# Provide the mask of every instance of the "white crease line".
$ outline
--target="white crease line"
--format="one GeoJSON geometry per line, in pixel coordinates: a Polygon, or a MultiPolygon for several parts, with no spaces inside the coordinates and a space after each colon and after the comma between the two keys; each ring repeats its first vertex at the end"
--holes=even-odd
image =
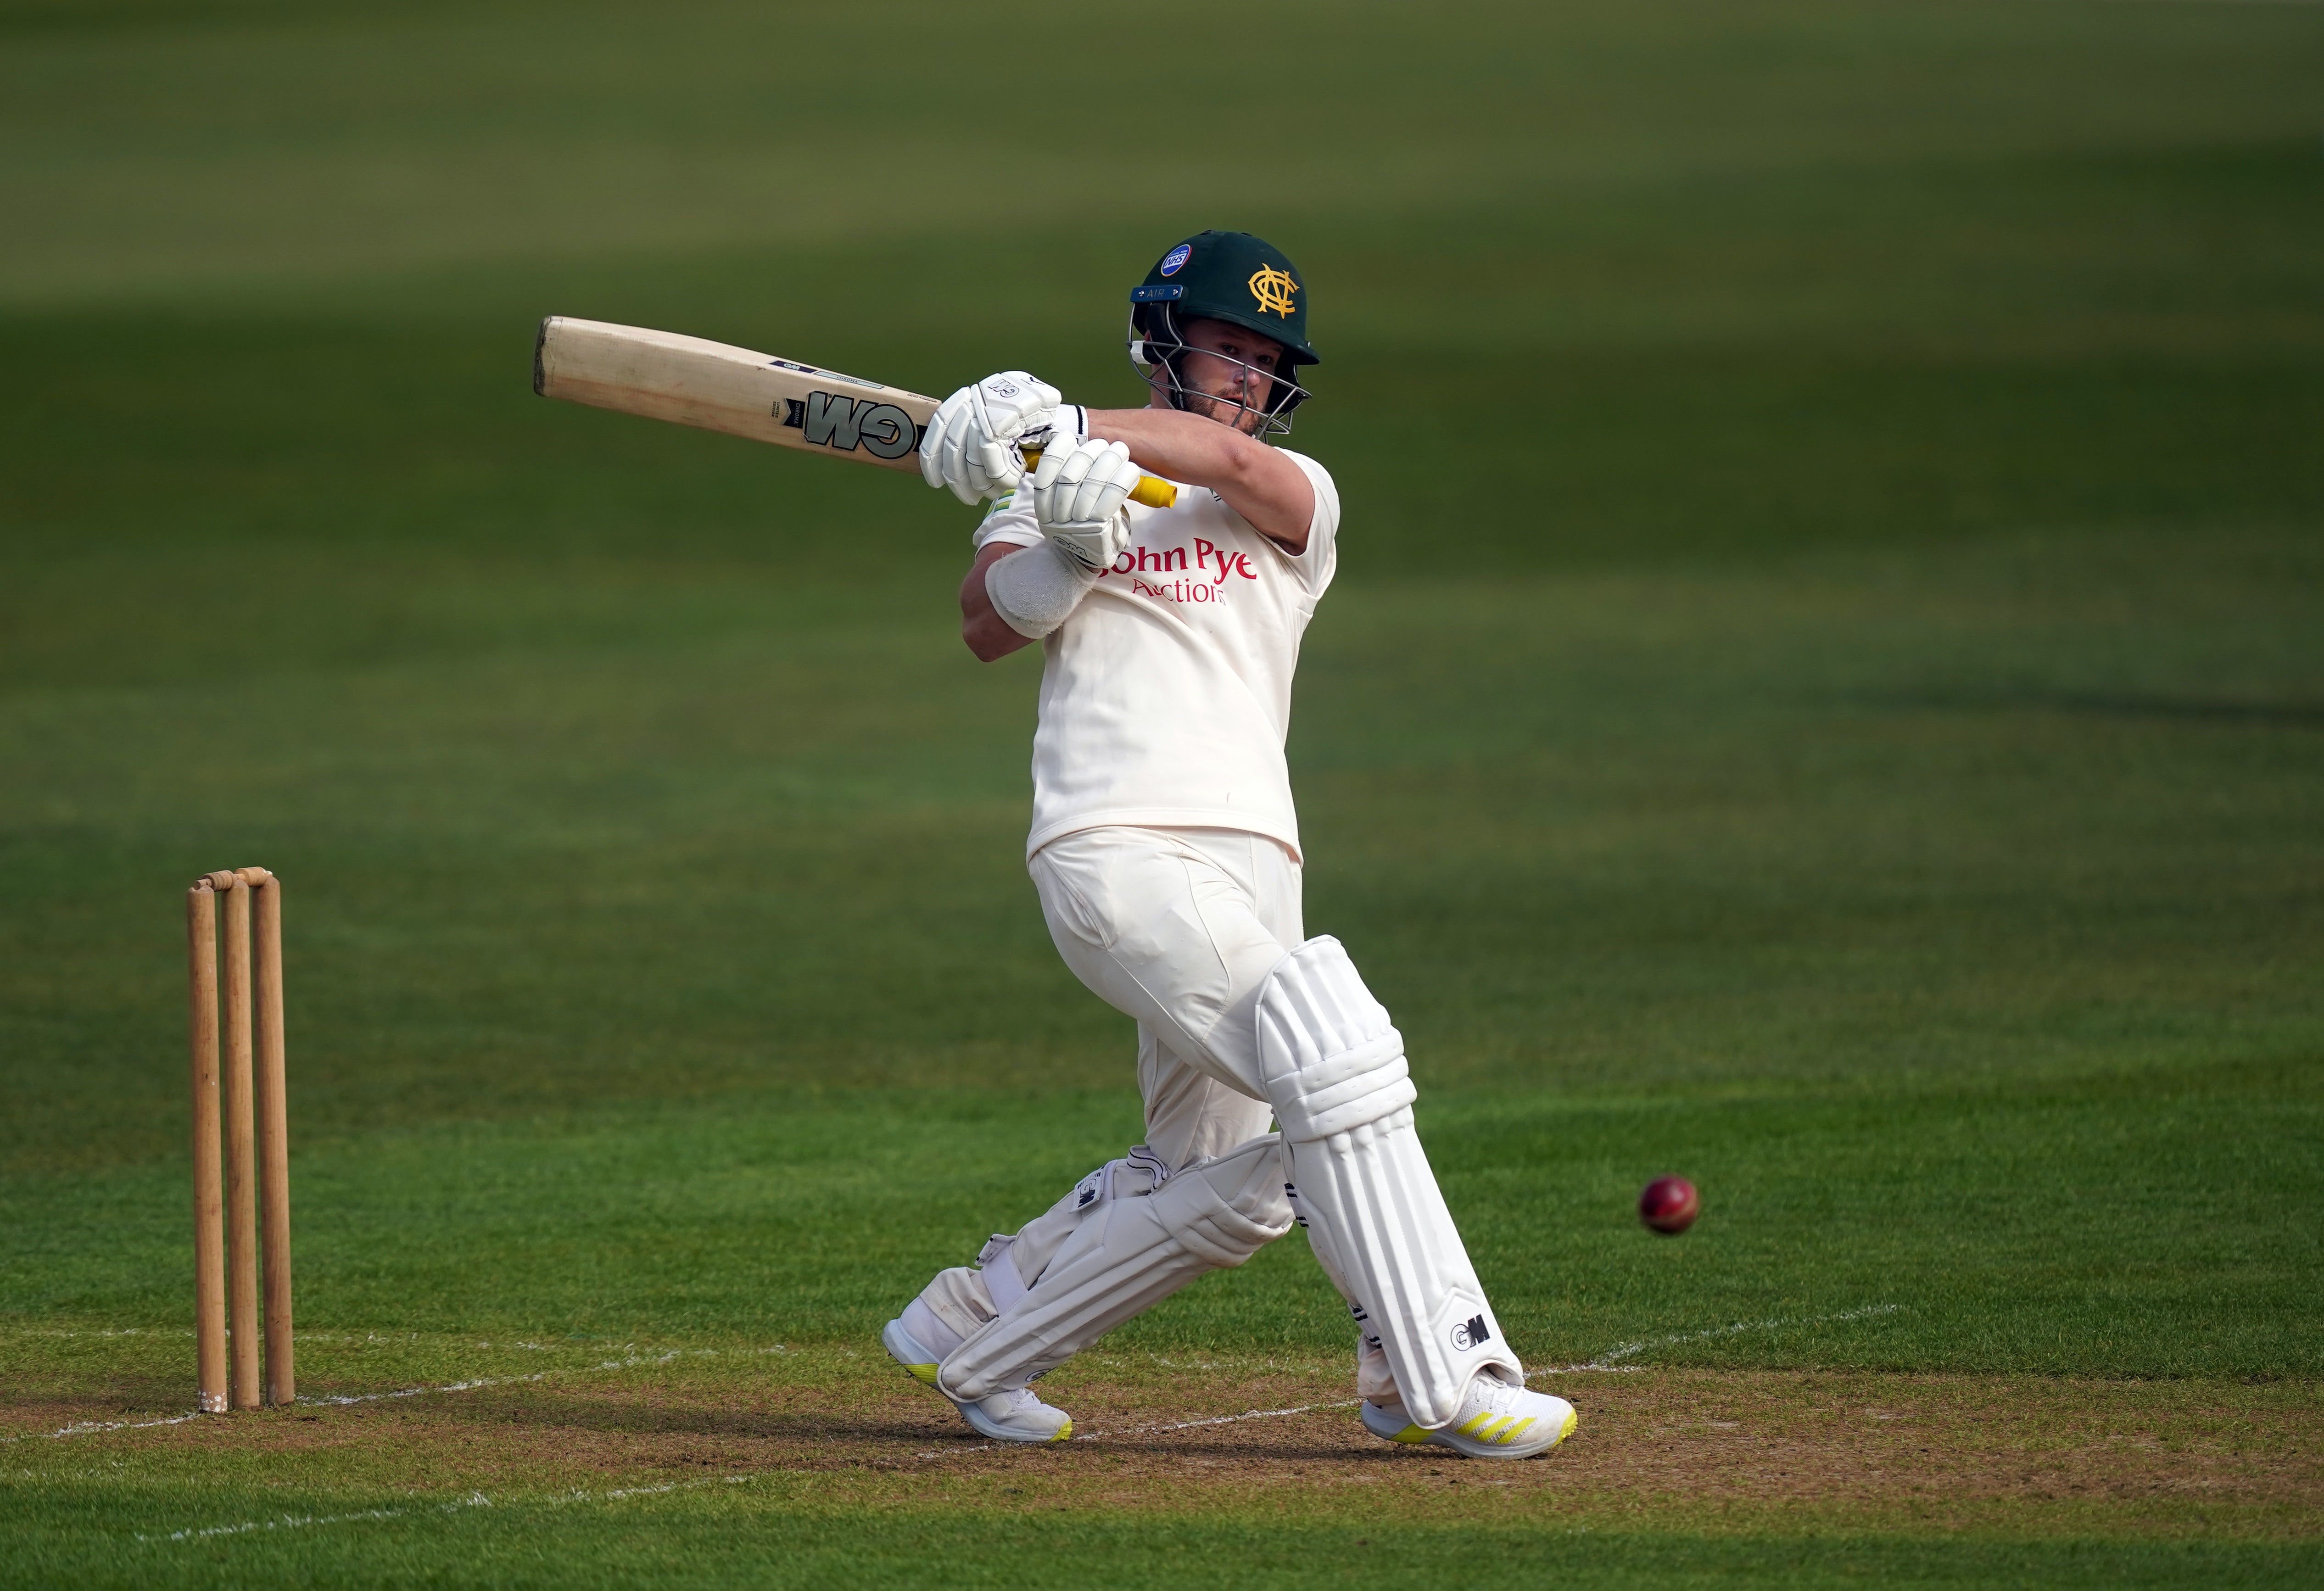
{"type": "Polygon", "coordinates": [[[550,1369],[524,1375],[481,1378],[449,1384],[428,1384],[363,1394],[331,1395],[298,1398],[298,1404],[341,1406],[383,1400],[410,1397],[434,1393],[456,1393],[490,1386],[535,1382],[559,1375],[592,1370],[604,1371],[663,1364],[690,1354],[695,1356],[715,1356],[719,1350],[674,1350],[657,1356],[634,1356],[622,1359],[604,1361],[594,1366],[583,1366],[571,1370],[550,1369]]]}
{"type": "Polygon", "coordinates": [[[1152,1434],[1261,1419],[1295,1416],[1314,1411],[1355,1407],[1361,1399],[1350,1399],[1276,1410],[1249,1412],[1240,1414],[1164,1424],[1125,1428],[1118,1430],[1089,1433],[1076,1440],[1099,1440],[1134,1434],[1152,1434]]]}
{"type": "MultiPolygon", "coordinates": [[[[175,1541],[194,1540],[223,1536],[401,1517],[420,1510],[398,1508],[382,1508],[333,1515],[309,1516],[284,1516],[279,1519],[201,1528],[189,1528],[160,1536],[139,1533],[134,1539],[140,1541],[157,1540],[175,1541]]],[[[438,1505],[432,1512],[449,1513],[464,1507],[492,1506],[490,1500],[479,1493],[455,1503],[438,1505]]]]}
{"type": "Polygon", "coordinates": [[[1,1439],[12,1442],[30,1439],[37,1434],[51,1439],[114,1430],[150,1429],[183,1423],[203,1418],[199,1411],[178,1416],[143,1421],[84,1422],[47,1433],[22,1433],[1,1439]]]}
{"type": "MultiPolygon", "coordinates": [[[[1354,1407],[1362,1400],[1351,1399],[1274,1410],[1252,1411],[1239,1414],[1161,1424],[1122,1428],[1112,1430],[1090,1432],[1070,1438],[1069,1442],[1098,1441],[1137,1434],[1154,1434],[1263,1419],[1293,1416],[1320,1410],[1354,1407]]],[[[1045,1445],[990,1442],[955,1449],[924,1452],[914,1456],[926,1458],[949,1457],[1007,1447],[1045,1445]]]]}
{"type": "MultiPolygon", "coordinates": [[[[136,1534],[136,1541],[180,1542],[269,1531],[295,1529],[404,1517],[429,1513],[450,1513],[464,1509],[507,1506],[506,1499],[498,1503],[478,1491],[463,1499],[429,1507],[382,1508],[330,1515],[282,1517],[279,1519],[199,1528],[191,1527],[162,1535],[136,1534]]],[[[583,1490],[540,1500],[550,1506],[662,1494],[711,1485],[745,1484],[757,1478],[755,1473],[590,1492],[583,1490]]]]}
{"type": "Polygon", "coordinates": [[[1898,1311],[1903,1306],[1892,1302],[1818,1316],[1733,1323],[1726,1326],[1628,1343],[1608,1349],[1588,1363],[1535,1370],[1527,1375],[1597,1372],[1633,1371],[1643,1367],[1625,1366],[1622,1362],[1649,1349],[1701,1341],[1751,1331],[1774,1330],[1872,1317],[1898,1311]]]}
{"type": "Polygon", "coordinates": [[[191,1329],[155,1328],[139,1329],[70,1329],[20,1328],[0,1332],[0,1337],[43,1337],[62,1338],[132,1337],[136,1336],[171,1336],[189,1338],[196,1335],[191,1329]]]}
{"type": "MultiPolygon", "coordinates": [[[[1268,1411],[1254,1411],[1240,1414],[1164,1424],[1124,1428],[1116,1430],[1086,1433],[1067,1439],[1071,1442],[1096,1441],[1135,1434],[1159,1433],[1258,1419],[1291,1416],[1322,1409],[1353,1407],[1360,1400],[1348,1400],[1268,1411]]],[[[942,1458],[990,1450],[997,1448],[1045,1445],[990,1442],[954,1449],[921,1452],[914,1457],[925,1458],[942,1458]]]]}
{"type": "MultiPolygon", "coordinates": [[[[1646,1367],[1620,1362],[1652,1348],[1715,1338],[1754,1330],[1773,1330],[1893,1313],[1904,1307],[1891,1303],[1813,1317],[1735,1323],[1727,1326],[1618,1345],[1586,1363],[1535,1369],[1527,1376],[1584,1373],[1641,1374],[1646,1367]]],[[[1288,1417],[1312,1412],[1356,1406],[1360,1398],[1159,1425],[1124,1428],[1117,1430],[1093,1432],[1069,1439],[1074,1442],[1101,1440],[1135,1434],[1153,1434],[1263,1419],[1288,1417]]],[[[974,1446],[919,1453],[914,1457],[930,1458],[959,1456],[1006,1447],[1045,1445],[986,1443],[974,1446]]]]}
{"type": "MultiPolygon", "coordinates": [[[[640,1366],[665,1364],[682,1356],[719,1356],[724,1350],[759,1356],[791,1352],[786,1345],[748,1350],[679,1349],[658,1356],[636,1356],[570,1370],[554,1369],[519,1375],[478,1378],[448,1384],[429,1384],[369,1393],[300,1396],[292,1406],[345,1406],[376,1401],[470,1391],[490,1386],[534,1382],[559,1375],[632,1368],[640,1366]]],[[[142,1421],[83,1422],[47,1433],[22,1433],[0,1438],[0,1442],[18,1442],[38,1437],[53,1439],[118,1430],[152,1429],[189,1422],[205,1417],[200,1410],[177,1416],[142,1421]]]]}
{"type": "Polygon", "coordinates": [[[493,1385],[538,1381],[558,1372],[544,1371],[530,1375],[475,1379],[459,1383],[420,1385],[364,1394],[305,1396],[296,1399],[296,1405],[342,1406],[383,1400],[406,1398],[435,1393],[457,1393],[493,1385]]]}

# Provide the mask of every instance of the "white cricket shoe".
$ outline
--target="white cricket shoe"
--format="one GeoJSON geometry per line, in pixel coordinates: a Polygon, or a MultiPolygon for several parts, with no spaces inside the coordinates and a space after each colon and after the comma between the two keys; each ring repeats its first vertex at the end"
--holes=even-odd
{"type": "MultiPolygon", "coordinates": [[[[973,1430],[990,1440],[1022,1443],[1040,1443],[1069,1440],[1073,1432],[1072,1420],[1065,1412],[1043,1402],[1028,1389],[1013,1389],[973,1402],[951,1401],[973,1430]]],[[[914,1378],[938,1391],[936,1375],[941,1356],[918,1340],[900,1317],[887,1323],[881,1340],[889,1353],[914,1378]]]]}
{"type": "Polygon", "coordinates": [[[1566,1400],[1505,1383],[1485,1373],[1473,1376],[1456,1417],[1442,1429],[1429,1430],[1412,1423],[1400,1400],[1379,1404],[1367,1400],[1360,1408],[1361,1422],[1375,1435],[1397,1443],[1439,1445],[1469,1458],[1521,1459],[1547,1452],[1578,1428],[1578,1413],[1566,1400]]]}

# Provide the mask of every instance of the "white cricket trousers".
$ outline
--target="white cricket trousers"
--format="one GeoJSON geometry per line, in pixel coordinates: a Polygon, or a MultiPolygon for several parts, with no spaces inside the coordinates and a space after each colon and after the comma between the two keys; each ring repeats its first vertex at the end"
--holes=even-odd
{"type": "Polygon", "coordinates": [[[1264,836],[1233,830],[1102,827],[1070,833],[1044,846],[1028,863],[1053,940],[1070,970],[1095,994],[1138,1023],[1139,1068],[1148,1148],[1174,1172],[1267,1133],[1273,1114],[1259,1086],[1255,1007],[1261,983],[1285,954],[1303,943],[1300,866],[1282,845],[1264,836]]]}

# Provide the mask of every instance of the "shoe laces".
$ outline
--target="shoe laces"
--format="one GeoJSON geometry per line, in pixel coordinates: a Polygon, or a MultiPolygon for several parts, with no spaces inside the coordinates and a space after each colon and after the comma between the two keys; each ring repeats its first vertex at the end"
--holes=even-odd
{"type": "Polygon", "coordinates": [[[1527,1390],[1523,1386],[1504,1382],[1490,1375],[1480,1374],[1473,1381],[1462,1412],[1463,1416],[1489,1411],[1499,1415],[1512,1415],[1518,1412],[1523,1398],[1527,1390]]]}

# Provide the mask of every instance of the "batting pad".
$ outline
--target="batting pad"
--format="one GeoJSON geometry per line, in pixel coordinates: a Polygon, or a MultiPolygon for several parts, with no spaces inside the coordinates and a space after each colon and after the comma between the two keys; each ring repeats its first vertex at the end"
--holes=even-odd
{"type": "Polygon", "coordinates": [[[1433,1430],[1453,1420],[1470,1381],[1479,1371],[1495,1367],[1522,1385],[1522,1366],[1507,1347],[1416,1135],[1411,1108],[1415,1096],[1401,1037],[1336,939],[1325,936],[1308,941],[1277,964],[1260,991],[1257,1010],[1260,1080],[1277,1113],[1291,1169],[1317,1253],[1380,1341],[1413,1422],[1433,1430]]]}
{"type": "Polygon", "coordinates": [[[936,1385],[955,1401],[973,1401],[1028,1383],[1031,1377],[1060,1365],[1103,1334],[1211,1270],[1240,1265],[1291,1226],[1279,1137],[1268,1134],[1213,1160],[1182,1169],[1150,1193],[1103,1198],[1086,1209],[1030,1289],[941,1362],[936,1385]]]}

